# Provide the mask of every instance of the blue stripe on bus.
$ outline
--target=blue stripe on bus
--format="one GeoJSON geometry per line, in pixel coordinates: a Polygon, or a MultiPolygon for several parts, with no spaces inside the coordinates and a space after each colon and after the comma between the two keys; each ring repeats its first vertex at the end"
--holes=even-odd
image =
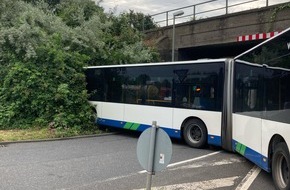
{"type": "MultiPolygon", "coordinates": [[[[130,123],[128,122],[115,120],[100,118],[98,118],[96,122],[97,122],[97,124],[109,126],[118,128],[122,128],[126,129],[133,130],[132,127],[126,127],[132,125],[134,125],[134,123],[130,123]]],[[[178,130],[167,128],[160,126],[170,137],[175,138],[181,139],[181,132],[182,131],[178,130]]],[[[151,125],[139,124],[138,123],[138,127],[135,129],[134,130],[142,132],[143,131],[150,127],[151,127],[151,125]]]]}
{"type": "MultiPolygon", "coordinates": [[[[101,118],[98,118],[96,122],[97,122],[97,124],[109,126],[118,128],[122,128],[126,129],[139,131],[141,132],[145,130],[150,127],[152,126],[150,125],[140,124],[135,124],[135,126],[139,125],[137,126],[139,127],[133,127],[134,123],[127,122],[123,121],[114,120],[101,118]]],[[[160,127],[171,137],[174,138],[181,139],[182,135],[180,130],[172,129],[164,127],[160,127]]],[[[217,146],[221,146],[221,137],[219,136],[212,135],[208,135],[208,144],[214,145],[217,146]]]]}
{"type": "Polygon", "coordinates": [[[221,146],[221,137],[219,136],[212,135],[208,135],[208,144],[218,146],[222,147],[221,146]]]}
{"type": "Polygon", "coordinates": [[[98,118],[96,122],[97,124],[102,125],[110,126],[119,128],[123,128],[123,125],[121,125],[121,122],[116,120],[112,120],[106,119],[98,118]]]}
{"type": "Polygon", "coordinates": [[[181,132],[182,131],[173,129],[167,128],[162,128],[170,137],[175,138],[181,139],[181,132]]]}
{"type": "Polygon", "coordinates": [[[233,150],[236,152],[237,152],[242,155],[246,158],[254,163],[264,170],[268,172],[270,172],[271,171],[268,163],[268,158],[259,153],[252,149],[242,144],[237,141],[233,140],[232,142],[233,146],[233,150]]]}

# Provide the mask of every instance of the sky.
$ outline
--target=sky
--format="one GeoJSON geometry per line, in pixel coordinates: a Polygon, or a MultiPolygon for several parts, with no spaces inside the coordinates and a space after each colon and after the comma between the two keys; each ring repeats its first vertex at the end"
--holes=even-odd
{"type": "MultiPolygon", "coordinates": [[[[112,11],[117,14],[123,12],[127,12],[130,10],[134,10],[134,12],[141,12],[145,14],[153,15],[162,12],[180,8],[186,6],[202,3],[206,2],[211,0],[101,0],[100,4],[105,10],[107,12],[112,11]]],[[[245,2],[254,1],[252,2],[237,6],[231,7],[228,12],[234,12],[266,6],[266,1],[268,1],[269,5],[273,5],[275,4],[289,2],[289,0],[232,0],[228,0],[229,5],[233,5],[245,2]]],[[[217,8],[225,7],[226,0],[212,0],[213,2],[200,5],[196,7],[196,12],[199,12],[216,9],[217,8]]],[[[225,13],[225,9],[219,10],[208,13],[200,14],[195,17],[203,18],[207,17],[216,16],[213,14],[220,15],[225,13]]],[[[163,21],[166,17],[165,13],[153,17],[155,21],[163,21]]],[[[192,7],[182,10],[186,13],[182,16],[186,17],[186,15],[193,15],[193,8],[192,7]]],[[[168,13],[168,17],[172,17],[173,11],[168,13]]],[[[187,18],[179,18],[185,20],[185,19],[189,20],[193,18],[189,16],[187,18]]],[[[94,1],[100,1],[96,0],[94,1]]]]}
{"type": "MultiPolygon", "coordinates": [[[[147,14],[153,14],[178,8],[185,6],[196,4],[203,2],[210,1],[208,0],[101,0],[103,1],[99,4],[106,9],[105,10],[107,11],[116,8],[118,12],[129,11],[127,10],[131,9],[137,12],[141,12],[147,14]]],[[[266,0],[257,0],[256,2],[250,3],[249,2],[248,6],[257,6],[257,4],[264,5],[266,4],[266,0]]],[[[289,2],[289,0],[268,0],[270,5],[285,2],[289,2]]],[[[228,0],[230,4],[234,4],[248,1],[250,0],[228,0]]],[[[218,5],[219,4],[225,4],[225,0],[217,0],[218,5]]]]}
{"type": "Polygon", "coordinates": [[[104,7],[106,11],[107,10],[117,8],[118,13],[119,12],[126,11],[130,9],[131,9],[137,12],[141,12],[147,14],[152,14],[165,11],[172,9],[178,8],[180,7],[194,4],[194,2],[201,2],[201,0],[196,1],[188,0],[103,0],[103,1],[100,5],[104,7]]]}

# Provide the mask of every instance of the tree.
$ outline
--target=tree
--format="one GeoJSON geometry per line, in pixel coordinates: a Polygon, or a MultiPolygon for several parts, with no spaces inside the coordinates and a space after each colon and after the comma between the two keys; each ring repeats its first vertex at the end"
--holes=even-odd
{"type": "MultiPolygon", "coordinates": [[[[43,2],[47,3],[49,6],[54,6],[60,3],[60,0],[44,0],[43,2]]],[[[22,0],[25,2],[31,3],[35,5],[42,1],[43,0],[22,0]]]]}
{"type": "Polygon", "coordinates": [[[142,13],[138,12],[135,13],[133,10],[129,10],[129,12],[127,13],[125,12],[120,15],[120,17],[127,19],[129,25],[130,25],[139,31],[142,31],[156,28],[157,26],[157,24],[155,23],[150,15],[146,15],[142,13]]]}
{"type": "Polygon", "coordinates": [[[112,17],[104,13],[102,8],[88,0],[40,1],[2,0],[0,6],[0,92],[0,128],[12,128],[42,126],[54,126],[60,128],[74,127],[79,129],[90,127],[93,122],[93,114],[87,100],[86,86],[83,68],[88,65],[118,64],[155,61],[158,57],[153,47],[146,47],[142,41],[142,35],[119,17],[112,17]],[[121,19],[123,24],[120,29],[116,28],[121,19]]]}
{"type": "Polygon", "coordinates": [[[109,63],[121,64],[130,63],[150,62],[159,60],[158,54],[155,48],[151,46],[151,47],[147,46],[143,41],[141,30],[142,32],[142,23],[140,19],[145,15],[140,13],[136,15],[132,10],[130,14],[126,13],[116,16],[112,13],[109,15],[109,19],[111,22],[110,30],[106,39],[106,44],[108,44],[107,51],[110,56],[108,57],[109,63]],[[139,15],[143,15],[142,17],[139,15]]]}
{"type": "Polygon", "coordinates": [[[3,25],[0,29],[1,33],[0,38],[1,50],[0,59],[2,80],[0,82],[0,128],[9,128],[33,126],[46,126],[50,123],[57,127],[65,128],[68,127],[79,127],[86,128],[92,124],[91,109],[87,102],[87,97],[85,89],[85,80],[83,72],[83,68],[88,58],[86,55],[73,51],[67,51],[66,47],[75,45],[82,46],[78,43],[73,42],[76,36],[72,30],[68,27],[58,18],[51,14],[44,13],[43,11],[29,4],[19,1],[10,2],[5,0],[6,11],[0,13],[3,15],[9,15],[10,19],[1,16],[3,25]],[[13,15],[15,9],[22,11],[13,15]]]}
{"type": "Polygon", "coordinates": [[[56,15],[60,17],[68,26],[73,27],[81,26],[84,22],[90,20],[94,15],[98,15],[100,18],[101,16],[104,18],[103,8],[102,8],[97,5],[95,5],[95,2],[90,0],[63,0],[58,4],[57,4],[55,12],[56,12],[56,15]]]}

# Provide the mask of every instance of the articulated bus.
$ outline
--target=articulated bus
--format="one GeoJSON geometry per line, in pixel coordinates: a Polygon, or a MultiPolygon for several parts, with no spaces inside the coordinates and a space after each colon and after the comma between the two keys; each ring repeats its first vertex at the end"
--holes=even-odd
{"type": "Polygon", "coordinates": [[[86,67],[86,73],[87,87],[90,103],[95,107],[97,114],[96,122],[100,125],[142,131],[150,127],[153,121],[157,121],[158,125],[166,131],[170,137],[184,139],[188,145],[197,148],[201,148],[208,144],[222,147],[223,149],[239,153],[266,171],[272,173],[274,183],[277,189],[290,189],[290,158],[289,154],[290,140],[290,28],[233,59],[216,59],[161,63],[155,63],[86,67]]]}

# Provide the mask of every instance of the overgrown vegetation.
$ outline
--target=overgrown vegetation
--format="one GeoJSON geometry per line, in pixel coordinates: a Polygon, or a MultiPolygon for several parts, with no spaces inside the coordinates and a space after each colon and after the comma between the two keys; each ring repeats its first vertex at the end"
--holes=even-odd
{"type": "Polygon", "coordinates": [[[90,130],[89,131],[83,130],[79,130],[71,128],[63,129],[59,129],[39,128],[30,128],[28,129],[18,129],[4,130],[0,130],[0,142],[22,141],[29,140],[39,140],[57,138],[65,138],[77,136],[82,135],[100,134],[103,132],[102,131],[95,129],[94,131],[90,130]]]}
{"type": "MultiPolygon", "coordinates": [[[[116,16],[111,13],[106,14],[102,7],[89,0],[1,0],[0,7],[0,95],[0,129],[31,128],[49,128],[81,130],[88,130],[92,128],[94,119],[92,110],[87,101],[87,96],[84,72],[84,67],[90,65],[119,64],[145,62],[158,61],[158,55],[153,47],[148,47],[143,43],[139,25],[132,25],[133,12],[116,16]]],[[[142,14],[137,13],[138,21],[142,14]]],[[[151,20],[152,27],[156,27],[151,20]]]]}
{"type": "Polygon", "coordinates": [[[271,15],[269,22],[270,26],[269,24],[268,31],[272,31],[273,24],[275,21],[279,12],[284,11],[282,10],[290,9],[290,3],[286,3],[286,4],[281,5],[273,9],[271,15]]]}

